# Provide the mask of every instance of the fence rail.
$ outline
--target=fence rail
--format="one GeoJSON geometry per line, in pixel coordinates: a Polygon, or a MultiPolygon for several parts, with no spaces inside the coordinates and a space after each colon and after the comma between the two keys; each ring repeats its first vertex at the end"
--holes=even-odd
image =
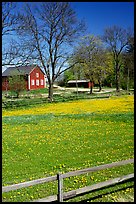
{"type": "Polygon", "coordinates": [[[74,190],[67,192],[63,192],[63,179],[73,176],[75,176],[88,173],[90,172],[94,172],[105,169],[124,165],[132,163],[134,163],[134,159],[129,159],[127,160],[123,160],[118,162],[114,162],[109,164],[106,164],[90,168],[83,169],[81,170],[73,171],[66,173],[63,174],[59,173],[57,175],[39,179],[34,180],[17,184],[15,184],[8,186],[3,186],[2,189],[2,193],[12,191],[10,190],[15,190],[28,187],[31,186],[48,182],[55,181],[57,180],[58,182],[58,194],[56,195],[48,196],[48,197],[36,200],[31,201],[34,202],[48,202],[57,201],[62,202],[63,200],[71,198],[85,193],[100,189],[101,188],[105,187],[126,181],[129,179],[135,178],[134,177],[134,173],[126,175],[121,176],[119,177],[95,184],[74,190]]]}

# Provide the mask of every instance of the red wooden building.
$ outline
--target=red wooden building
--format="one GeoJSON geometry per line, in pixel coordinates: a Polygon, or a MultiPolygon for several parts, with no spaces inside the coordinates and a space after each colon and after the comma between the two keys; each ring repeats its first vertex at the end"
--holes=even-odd
{"type": "Polygon", "coordinates": [[[91,83],[90,80],[71,80],[69,81],[68,82],[68,86],[71,87],[76,87],[76,86],[84,88],[91,88],[89,87],[94,86],[94,83],[91,83]]]}
{"type": "Polygon", "coordinates": [[[5,70],[2,74],[2,90],[10,90],[9,84],[7,79],[15,73],[18,75],[23,75],[26,82],[26,90],[32,90],[44,88],[46,87],[46,77],[44,73],[38,65],[25,65],[27,66],[10,67],[5,70]]]}

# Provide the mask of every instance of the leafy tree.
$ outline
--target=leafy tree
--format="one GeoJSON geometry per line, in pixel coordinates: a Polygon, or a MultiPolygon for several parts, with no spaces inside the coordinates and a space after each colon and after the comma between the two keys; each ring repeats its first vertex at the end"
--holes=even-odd
{"type": "Polygon", "coordinates": [[[74,73],[72,69],[70,69],[64,72],[64,81],[66,85],[69,80],[73,80],[75,76],[74,77],[74,73]]]}
{"type": "Polygon", "coordinates": [[[102,87],[102,83],[106,78],[108,76],[113,74],[114,73],[113,64],[111,53],[106,50],[103,48],[104,49],[100,49],[97,53],[96,58],[95,72],[95,76],[98,82],[99,86],[99,91],[101,91],[102,87]]]}
{"type": "Polygon", "coordinates": [[[75,65],[70,69],[68,70],[64,73],[64,78],[66,84],[69,80],[77,80],[85,78],[84,77],[84,71],[82,65],[83,67],[83,65],[79,63],[75,65]]]}
{"type": "Polygon", "coordinates": [[[90,85],[91,83],[90,90],[90,94],[91,94],[93,89],[93,85],[95,82],[99,83],[99,91],[101,91],[102,84],[102,80],[107,76],[107,74],[111,73],[113,69],[111,58],[111,56],[104,48],[102,42],[99,37],[95,37],[94,35],[90,35],[83,37],[83,38],[79,45],[76,49],[75,54],[73,60],[78,61],[81,65],[84,75],[85,78],[90,80],[90,85]]]}
{"type": "Polygon", "coordinates": [[[125,29],[117,26],[113,26],[105,29],[104,34],[102,38],[107,44],[109,47],[113,55],[114,65],[116,81],[116,91],[119,92],[120,92],[120,74],[122,63],[122,53],[126,46],[128,45],[130,37],[131,37],[131,31],[129,29],[125,29]]]}
{"type": "Polygon", "coordinates": [[[22,74],[17,70],[16,71],[12,71],[11,76],[9,78],[9,86],[10,90],[16,93],[17,98],[19,98],[19,96],[20,92],[26,89],[26,83],[24,75],[20,75],[22,74]]]}
{"type": "Polygon", "coordinates": [[[94,81],[95,79],[95,73],[94,75],[96,54],[98,51],[99,47],[101,43],[99,38],[98,38],[93,35],[87,35],[82,38],[77,48],[76,49],[74,57],[74,60],[79,62],[82,66],[84,71],[84,74],[85,78],[90,80],[90,85],[91,83],[90,90],[90,94],[92,93],[94,81]]]}
{"type": "Polygon", "coordinates": [[[125,55],[124,58],[124,68],[125,74],[127,77],[127,91],[129,91],[130,81],[132,85],[133,84],[134,87],[134,37],[133,37],[131,38],[130,38],[128,46],[126,47],[126,51],[124,55],[125,55]]]}

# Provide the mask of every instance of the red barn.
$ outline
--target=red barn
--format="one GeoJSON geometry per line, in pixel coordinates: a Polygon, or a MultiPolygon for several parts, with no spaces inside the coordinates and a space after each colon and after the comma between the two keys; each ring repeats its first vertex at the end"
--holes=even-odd
{"type": "Polygon", "coordinates": [[[86,88],[90,88],[92,84],[93,87],[95,85],[89,81],[91,80],[71,80],[69,81],[68,82],[68,86],[71,87],[76,87],[78,84],[78,87],[86,88]]]}
{"type": "Polygon", "coordinates": [[[46,87],[46,77],[44,73],[38,65],[25,65],[27,66],[10,67],[5,70],[2,74],[2,90],[10,90],[10,88],[8,82],[8,77],[12,76],[14,74],[12,73],[17,73],[19,75],[23,75],[26,82],[26,90],[32,90],[44,88],[46,87]]]}

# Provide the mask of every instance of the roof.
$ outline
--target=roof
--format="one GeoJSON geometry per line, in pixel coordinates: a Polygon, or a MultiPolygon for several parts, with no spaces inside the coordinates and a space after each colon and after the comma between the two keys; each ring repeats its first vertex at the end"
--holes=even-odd
{"type": "MultiPolygon", "coordinates": [[[[10,76],[14,74],[17,75],[17,74],[20,75],[26,75],[30,73],[33,69],[34,68],[38,66],[36,65],[24,65],[26,66],[21,66],[11,67],[7,68],[2,74],[2,76],[10,76]]],[[[43,72],[42,69],[41,71],[43,72]]]]}
{"type": "Polygon", "coordinates": [[[89,80],[72,80],[68,81],[68,83],[78,83],[89,82],[89,80]]]}

